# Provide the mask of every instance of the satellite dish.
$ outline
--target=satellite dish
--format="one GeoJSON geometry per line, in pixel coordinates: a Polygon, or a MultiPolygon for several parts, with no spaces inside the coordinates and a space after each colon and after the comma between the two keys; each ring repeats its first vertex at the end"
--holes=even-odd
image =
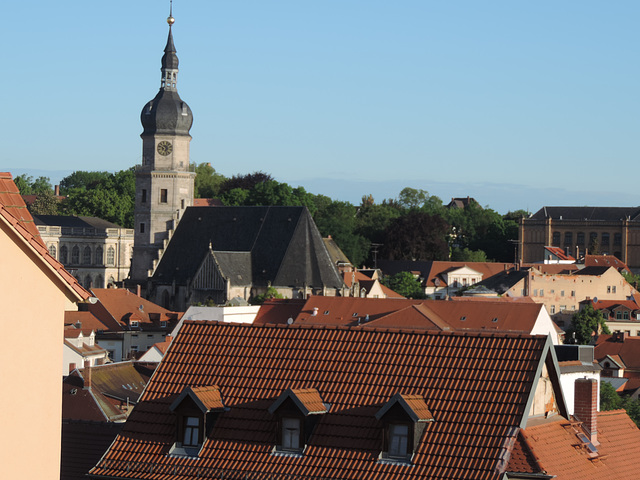
{"type": "Polygon", "coordinates": [[[291,318],[288,318],[287,323],[288,325],[292,325],[294,321],[293,318],[289,317],[291,318]]]}

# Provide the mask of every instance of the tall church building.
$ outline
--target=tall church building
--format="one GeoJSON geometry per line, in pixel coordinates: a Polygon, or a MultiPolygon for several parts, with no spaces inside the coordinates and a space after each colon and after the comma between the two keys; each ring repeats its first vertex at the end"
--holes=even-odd
{"type": "Polygon", "coordinates": [[[177,90],[178,60],[172,34],[173,16],[168,16],[169,32],[161,67],[162,76],[160,89],[156,96],[142,108],[141,121],[143,127],[142,140],[142,163],[136,169],[135,234],[131,274],[131,280],[136,283],[145,283],[162,247],[169,236],[169,231],[175,228],[186,208],[193,204],[195,172],[190,171],[189,156],[189,149],[191,138],[189,132],[193,122],[193,116],[190,108],[180,97],[177,90]]]}

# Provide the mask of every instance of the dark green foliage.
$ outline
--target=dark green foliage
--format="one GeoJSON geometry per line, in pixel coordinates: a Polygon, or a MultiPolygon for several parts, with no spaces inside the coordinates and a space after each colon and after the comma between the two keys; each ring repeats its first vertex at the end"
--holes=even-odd
{"type": "Polygon", "coordinates": [[[21,195],[37,195],[49,193],[49,194],[53,194],[53,188],[48,177],[41,176],[34,180],[31,176],[23,174],[16,177],[14,181],[21,195]]]}
{"type": "Polygon", "coordinates": [[[279,293],[277,291],[274,287],[269,286],[264,294],[258,295],[250,299],[249,303],[252,305],[262,305],[265,300],[274,299],[283,299],[284,297],[279,293]]]}
{"type": "Polygon", "coordinates": [[[628,283],[633,286],[637,289],[640,284],[640,276],[632,273],[622,271],[621,274],[628,283]]]}
{"type": "Polygon", "coordinates": [[[390,277],[385,277],[382,279],[382,283],[397,293],[407,298],[420,299],[426,298],[422,287],[419,280],[414,277],[410,272],[400,272],[390,277]]]}
{"type": "Polygon", "coordinates": [[[615,390],[612,385],[604,381],[600,381],[600,410],[604,411],[624,409],[636,425],[640,427],[640,400],[632,398],[628,396],[620,396],[615,390]]]}
{"type": "Polygon", "coordinates": [[[68,197],[63,204],[63,211],[64,215],[95,216],[127,228],[132,228],[134,220],[135,185],[135,175],[133,169],[129,169],[112,174],[104,172],[76,172],[62,181],[67,185],[76,185],[71,189],[67,191],[68,197]]]}
{"type": "Polygon", "coordinates": [[[359,266],[367,258],[370,244],[369,240],[355,232],[356,226],[356,208],[348,202],[332,201],[327,197],[317,196],[313,198],[317,209],[314,218],[315,222],[320,232],[323,237],[331,236],[347,257],[354,265],[359,266]],[[329,202],[325,202],[328,198],[329,202]]]}
{"type": "Polygon", "coordinates": [[[39,193],[37,197],[34,201],[29,207],[29,211],[33,214],[38,215],[58,215],[60,203],[51,191],[47,191],[42,193],[39,193]]]}
{"type": "Polygon", "coordinates": [[[220,186],[219,193],[223,194],[237,188],[248,190],[254,189],[258,184],[274,180],[270,175],[264,172],[254,172],[250,174],[237,175],[225,180],[220,186]]]}
{"type": "Polygon", "coordinates": [[[61,195],[67,195],[76,190],[84,190],[96,188],[100,184],[108,179],[108,178],[113,175],[105,171],[97,171],[93,172],[83,171],[76,171],[60,181],[60,191],[61,195]]]}
{"type": "Polygon", "coordinates": [[[600,333],[611,334],[600,311],[595,310],[591,305],[586,305],[583,309],[573,315],[571,324],[566,331],[565,343],[569,343],[573,341],[574,335],[577,343],[585,345],[590,343],[593,336],[600,333]]]}
{"type": "Polygon", "coordinates": [[[195,198],[217,198],[219,194],[221,185],[228,179],[222,175],[217,173],[210,163],[200,163],[195,168],[196,175],[194,183],[194,194],[195,198]]]}
{"type": "Polygon", "coordinates": [[[484,251],[481,250],[473,251],[465,247],[464,249],[456,248],[453,249],[451,255],[451,260],[454,261],[477,262],[487,262],[487,257],[484,251]]]}
{"type": "Polygon", "coordinates": [[[385,257],[391,260],[447,260],[449,251],[447,240],[449,226],[440,216],[414,211],[393,220],[384,232],[383,250],[385,257]]]}

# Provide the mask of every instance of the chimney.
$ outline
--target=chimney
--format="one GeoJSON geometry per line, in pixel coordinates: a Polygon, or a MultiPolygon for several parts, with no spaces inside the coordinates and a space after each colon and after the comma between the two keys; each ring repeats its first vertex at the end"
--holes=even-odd
{"type": "Polygon", "coordinates": [[[595,379],[582,378],[575,381],[575,395],[574,416],[583,423],[583,428],[585,432],[594,446],[598,445],[597,436],[597,412],[598,390],[598,381],[595,379]]]}
{"type": "Polygon", "coordinates": [[[54,188],[54,195],[56,196],[60,196],[60,187],[59,185],[55,185],[54,188]]]}
{"type": "Polygon", "coordinates": [[[139,297],[141,297],[141,286],[139,283],[136,288],[136,295],[139,297]]]}
{"type": "Polygon", "coordinates": [[[318,310],[318,307],[314,307],[313,311],[312,316],[317,316],[318,312],[319,308],[318,310]]]}
{"type": "Polygon", "coordinates": [[[69,373],[70,373],[74,370],[76,369],[76,363],[69,363],[69,373]]]}
{"type": "Polygon", "coordinates": [[[84,389],[88,390],[91,389],[91,368],[90,361],[85,359],[84,364],[83,376],[84,380],[84,389]]]}
{"type": "Polygon", "coordinates": [[[620,343],[624,343],[625,339],[629,336],[627,332],[618,331],[613,333],[613,338],[611,339],[615,342],[620,343]]]}

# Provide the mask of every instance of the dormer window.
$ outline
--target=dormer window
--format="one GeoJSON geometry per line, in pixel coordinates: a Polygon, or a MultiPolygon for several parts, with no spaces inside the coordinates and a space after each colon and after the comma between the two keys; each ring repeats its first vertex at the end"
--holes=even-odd
{"type": "Polygon", "coordinates": [[[270,407],[268,412],[276,417],[276,444],[273,453],[290,454],[301,454],[304,449],[319,416],[327,412],[329,408],[323,402],[318,391],[312,387],[308,389],[288,389],[282,393],[270,407]]]}
{"type": "Polygon", "coordinates": [[[383,430],[383,439],[380,457],[380,461],[401,462],[409,463],[418,445],[427,424],[433,421],[433,417],[421,395],[414,395],[396,394],[376,413],[376,419],[381,421],[383,430]]]}
{"type": "Polygon", "coordinates": [[[204,387],[186,387],[170,407],[170,410],[176,414],[176,440],[169,453],[173,455],[197,457],[208,435],[211,431],[218,413],[225,410],[220,391],[217,386],[206,386],[204,387]]]}
{"type": "Polygon", "coordinates": [[[139,326],[139,322],[136,320],[131,320],[130,323],[130,327],[133,328],[138,328],[139,326]]]}

